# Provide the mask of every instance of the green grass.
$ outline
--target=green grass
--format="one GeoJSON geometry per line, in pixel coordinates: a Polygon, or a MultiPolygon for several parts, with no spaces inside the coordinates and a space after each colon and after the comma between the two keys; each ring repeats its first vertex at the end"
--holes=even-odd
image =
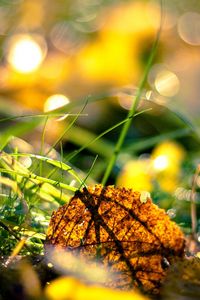
{"type": "MultiPolygon", "coordinates": [[[[199,133],[199,128],[191,121],[186,112],[181,113],[174,107],[167,107],[157,106],[161,110],[165,109],[166,114],[174,124],[174,128],[169,127],[164,131],[159,132],[155,135],[141,136],[137,137],[134,135],[129,137],[134,128],[134,121],[138,120],[142,124],[144,116],[149,118],[155,101],[148,101],[147,107],[138,108],[143,97],[143,93],[147,85],[147,78],[157,51],[161,29],[160,28],[156,37],[140,84],[136,93],[133,97],[132,106],[125,117],[124,113],[120,121],[116,120],[113,125],[98,133],[89,128],[84,128],[77,123],[81,117],[91,118],[85,111],[90,105],[102,101],[112,101],[114,97],[113,92],[107,91],[103,94],[91,96],[77,101],[71,101],[68,105],[49,114],[24,115],[14,116],[13,113],[0,119],[0,125],[2,129],[0,135],[0,183],[1,187],[0,196],[0,250],[5,255],[9,255],[21,238],[25,237],[26,241],[22,253],[26,254],[31,252],[42,253],[45,235],[52,212],[61,205],[68,202],[73,194],[82,187],[99,181],[105,186],[108,181],[115,184],[119,168],[131,158],[138,157],[140,153],[150,152],[154,146],[167,139],[188,140],[192,147],[200,144],[199,133]],[[24,153],[11,146],[13,137],[23,138],[42,127],[40,141],[40,150],[36,153],[24,153]],[[47,122],[50,118],[57,122],[56,117],[65,116],[65,128],[46,151],[47,122]],[[23,158],[28,158],[32,160],[32,167],[27,167],[19,160],[23,158]],[[72,150],[67,150],[68,144],[73,145],[72,150]],[[54,151],[55,159],[51,156],[54,151]]],[[[175,206],[179,211],[177,222],[184,224],[186,231],[191,228],[190,210],[187,202],[177,203],[172,195],[167,194],[160,190],[157,184],[153,193],[156,202],[166,207],[175,206]]],[[[190,182],[197,164],[198,152],[187,149],[188,155],[181,172],[185,189],[191,189],[190,182]]],[[[156,124],[160,123],[159,115],[153,118],[156,124]]],[[[162,24],[162,12],[161,14],[161,26],[162,24]]]]}
{"type": "MultiPolygon", "coordinates": [[[[0,214],[0,231],[2,238],[0,242],[0,248],[3,254],[7,255],[11,253],[14,248],[21,238],[27,238],[21,253],[42,253],[45,235],[52,212],[60,206],[68,201],[75,191],[88,184],[93,184],[100,181],[103,173],[104,175],[101,183],[105,184],[109,176],[113,175],[113,168],[117,165],[123,165],[124,161],[124,154],[128,159],[134,154],[137,158],[137,153],[144,151],[167,139],[192,138],[199,144],[199,140],[196,128],[188,120],[187,115],[177,115],[176,111],[170,110],[170,114],[174,115],[174,120],[178,119],[181,126],[172,130],[153,136],[147,138],[137,139],[127,144],[126,139],[130,124],[134,122],[134,118],[138,118],[142,119],[144,115],[148,116],[152,108],[143,109],[135,113],[136,106],[131,110],[126,118],[99,134],[96,134],[75,124],[77,120],[84,111],[85,106],[83,100],[83,108],[69,121],[64,131],[52,146],[51,146],[45,154],[45,135],[47,116],[37,117],[39,116],[30,116],[30,122],[24,122],[24,118],[18,119],[17,126],[13,127],[12,123],[14,119],[11,116],[10,125],[7,129],[3,131],[0,137],[2,145],[2,150],[0,156],[0,171],[1,175],[0,180],[1,187],[0,200],[1,205],[0,214]],[[12,149],[10,142],[14,136],[23,137],[23,135],[33,131],[36,127],[40,126],[44,120],[41,142],[41,146],[39,154],[31,153],[23,153],[16,149],[12,149]],[[57,159],[50,156],[59,144],[66,143],[67,139],[78,149],[67,152],[61,146],[59,154],[57,150],[57,159]],[[88,155],[92,158],[88,167],[81,170],[78,167],[81,163],[88,155]],[[119,137],[116,144],[106,136],[117,130],[119,137]],[[32,160],[32,165],[29,169],[19,161],[23,158],[28,158],[32,160]],[[108,164],[108,160],[113,163],[108,164]],[[101,170],[99,175],[97,170],[101,170]]],[[[194,174],[196,155],[194,154],[189,156],[183,169],[186,181],[194,174]]],[[[183,203],[181,206],[184,218],[182,219],[178,215],[178,222],[182,222],[187,230],[191,228],[190,211],[189,206],[183,203]]],[[[170,195],[162,194],[160,190],[154,191],[155,199],[159,198],[158,203],[166,203],[166,197],[169,198],[168,206],[173,205],[176,207],[181,204],[174,203],[170,195]]],[[[141,90],[144,88],[142,83],[141,90]]],[[[189,188],[188,184],[184,184],[189,188]]]]}

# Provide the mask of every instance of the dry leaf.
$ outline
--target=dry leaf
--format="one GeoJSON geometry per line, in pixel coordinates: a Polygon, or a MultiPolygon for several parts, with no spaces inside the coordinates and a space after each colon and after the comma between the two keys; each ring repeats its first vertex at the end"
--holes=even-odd
{"type": "Polygon", "coordinates": [[[96,258],[117,274],[117,279],[108,281],[104,284],[111,287],[126,289],[138,287],[147,292],[158,293],[160,286],[164,279],[166,274],[166,270],[172,258],[182,257],[184,250],[184,237],[178,226],[173,222],[169,218],[165,211],[153,204],[149,197],[145,203],[140,202],[140,193],[130,189],[120,188],[115,188],[112,186],[104,187],[97,185],[77,192],[68,204],[66,204],[53,213],[47,234],[47,244],[77,252],[79,253],[80,257],[89,258],[96,258]]]}

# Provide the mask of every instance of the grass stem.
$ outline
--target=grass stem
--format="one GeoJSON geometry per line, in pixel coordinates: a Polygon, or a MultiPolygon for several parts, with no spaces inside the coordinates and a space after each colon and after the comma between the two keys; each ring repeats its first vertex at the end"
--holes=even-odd
{"type": "Polygon", "coordinates": [[[117,142],[113,153],[107,167],[102,180],[102,185],[106,185],[106,183],[111,173],[121,149],[128,131],[130,126],[132,122],[132,118],[133,118],[135,114],[145,85],[147,80],[148,75],[154,59],[157,50],[160,37],[162,21],[162,0],[161,3],[161,17],[160,27],[158,31],[153,45],[151,51],[150,55],[147,62],[143,77],[140,84],[139,83],[139,88],[137,92],[135,97],[134,97],[132,106],[128,113],[127,117],[127,121],[124,124],[121,131],[119,138],[117,142]]]}

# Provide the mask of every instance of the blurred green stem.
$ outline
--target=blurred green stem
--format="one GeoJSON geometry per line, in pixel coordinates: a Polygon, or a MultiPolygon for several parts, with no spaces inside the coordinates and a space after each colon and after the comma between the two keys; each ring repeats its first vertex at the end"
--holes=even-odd
{"type": "Polygon", "coordinates": [[[132,106],[128,113],[127,120],[123,126],[118,140],[117,142],[113,153],[107,167],[102,180],[102,185],[106,185],[106,183],[111,173],[121,149],[128,131],[131,124],[133,118],[135,114],[145,85],[147,80],[148,75],[154,59],[155,55],[157,51],[159,39],[160,38],[162,19],[162,0],[161,2],[161,16],[160,27],[157,33],[156,38],[152,47],[152,49],[148,60],[146,66],[143,77],[140,84],[137,92],[135,97],[134,98],[132,106]]]}
{"type": "MultiPolygon", "coordinates": [[[[41,142],[41,146],[40,153],[41,157],[43,155],[45,140],[45,133],[47,125],[49,119],[48,115],[47,117],[45,117],[43,129],[42,133],[41,142]]],[[[42,176],[43,162],[41,159],[39,165],[40,172],[40,176],[42,176]]]]}

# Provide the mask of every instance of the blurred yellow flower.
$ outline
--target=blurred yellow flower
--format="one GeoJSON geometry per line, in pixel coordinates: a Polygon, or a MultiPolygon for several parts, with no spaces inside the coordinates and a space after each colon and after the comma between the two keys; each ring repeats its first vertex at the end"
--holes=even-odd
{"type": "Polygon", "coordinates": [[[20,73],[16,72],[9,66],[6,68],[2,66],[0,68],[1,75],[0,82],[0,88],[6,93],[9,89],[9,92],[14,94],[14,100],[21,104],[24,107],[36,109],[42,111],[44,106],[44,104],[49,95],[53,94],[60,89],[61,82],[69,80],[69,71],[72,67],[69,62],[69,59],[62,54],[55,54],[53,55],[49,55],[47,60],[43,62],[43,66],[31,73],[25,74],[20,73]]]}
{"type": "Polygon", "coordinates": [[[16,91],[15,100],[16,100],[20,103],[21,107],[26,108],[30,108],[34,110],[39,110],[41,109],[41,105],[43,104],[47,96],[41,91],[40,90],[33,87],[23,87],[25,88],[21,89],[17,92],[16,91]]]}
{"type": "Polygon", "coordinates": [[[119,34],[128,35],[130,38],[130,33],[133,39],[136,35],[138,37],[145,36],[155,34],[156,30],[159,26],[160,22],[160,9],[158,5],[154,3],[152,3],[141,1],[132,1],[128,3],[122,3],[116,6],[115,8],[108,12],[109,16],[106,20],[102,32],[104,34],[111,31],[117,32],[119,34]]]}
{"type": "Polygon", "coordinates": [[[168,192],[173,192],[178,185],[179,180],[180,176],[180,171],[181,164],[185,156],[185,151],[181,145],[176,142],[172,141],[167,141],[160,143],[153,151],[151,156],[152,160],[153,168],[156,174],[156,179],[162,189],[168,192]]]}
{"type": "Polygon", "coordinates": [[[141,191],[152,191],[153,187],[152,182],[152,177],[151,164],[149,159],[142,159],[138,160],[132,160],[126,163],[124,167],[118,177],[116,185],[119,186],[123,186],[127,188],[133,188],[134,190],[141,191]]]}
{"type": "Polygon", "coordinates": [[[153,182],[155,181],[160,185],[161,189],[167,192],[173,192],[178,185],[180,177],[181,168],[181,164],[185,156],[185,151],[181,145],[173,141],[166,141],[157,145],[154,149],[151,155],[150,159],[141,159],[128,161],[123,168],[117,179],[117,186],[123,186],[128,188],[132,188],[139,191],[147,191],[151,192],[153,189],[153,182]]]}
{"type": "Polygon", "coordinates": [[[136,80],[139,70],[138,59],[135,59],[136,53],[134,53],[134,48],[128,45],[129,41],[126,40],[123,36],[110,34],[109,36],[99,37],[99,39],[93,42],[86,45],[81,49],[76,58],[77,66],[81,76],[87,81],[91,82],[113,84],[126,84],[136,80]]]}
{"type": "Polygon", "coordinates": [[[45,296],[50,300],[69,300],[67,299],[74,300],[100,300],[104,299],[115,300],[122,300],[120,299],[129,300],[147,300],[147,298],[134,291],[128,292],[122,291],[118,291],[102,287],[92,286],[88,286],[83,284],[76,279],[67,277],[61,277],[51,282],[51,283],[45,287],[45,296]]]}
{"type": "Polygon", "coordinates": [[[175,175],[168,173],[170,174],[167,174],[157,175],[157,181],[159,184],[160,188],[164,191],[169,193],[173,193],[176,189],[178,187],[179,181],[179,176],[175,176],[175,175]]]}
{"type": "Polygon", "coordinates": [[[71,62],[68,56],[62,53],[56,52],[54,53],[48,53],[48,57],[47,58],[44,62],[42,66],[43,67],[39,69],[38,76],[39,81],[43,83],[46,89],[48,89],[51,93],[55,93],[55,91],[60,89],[62,82],[66,82],[65,83],[69,81],[73,73],[73,62],[71,62]]]}
{"type": "Polygon", "coordinates": [[[177,172],[179,172],[180,165],[183,160],[185,156],[185,151],[181,145],[176,142],[172,141],[167,141],[160,143],[153,151],[151,157],[153,160],[153,166],[156,172],[170,172],[170,174],[177,174],[177,172]]]}
{"type": "Polygon", "coordinates": [[[150,48],[159,24],[159,9],[157,5],[151,5],[141,2],[130,3],[124,3],[113,8],[113,7],[103,14],[104,24],[96,39],[81,48],[75,59],[79,71],[82,78],[88,81],[107,84],[120,84],[122,85],[137,82],[143,69],[142,55],[150,48]]]}
{"type": "MultiPolygon", "coordinates": [[[[102,25],[96,35],[86,42],[81,43],[71,51],[64,53],[53,48],[47,46],[48,39],[40,34],[15,34],[7,39],[5,46],[5,57],[9,61],[6,65],[1,67],[0,86],[4,93],[9,93],[9,98],[12,98],[28,107],[42,110],[44,102],[49,95],[62,92],[64,88],[71,99],[79,97],[97,90],[98,88],[131,84],[137,84],[144,68],[144,59],[151,48],[159,23],[159,7],[154,4],[150,4],[138,1],[109,6],[98,14],[97,21],[102,25]],[[25,99],[24,89],[29,89],[38,95],[32,101],[32,97],[25,99]],[[77,82],[80,87],[77,89],[77,82]]],[[[24,4],[20,6],[21,13],[20,26],[33,30],[37,24],[42,24],[45,18],[44,8],[46,1],[42,0],[33,1],[27,0],[24,4]],[[30,10],[34,18],[30,21],[29,14],[30,10]]]]}

